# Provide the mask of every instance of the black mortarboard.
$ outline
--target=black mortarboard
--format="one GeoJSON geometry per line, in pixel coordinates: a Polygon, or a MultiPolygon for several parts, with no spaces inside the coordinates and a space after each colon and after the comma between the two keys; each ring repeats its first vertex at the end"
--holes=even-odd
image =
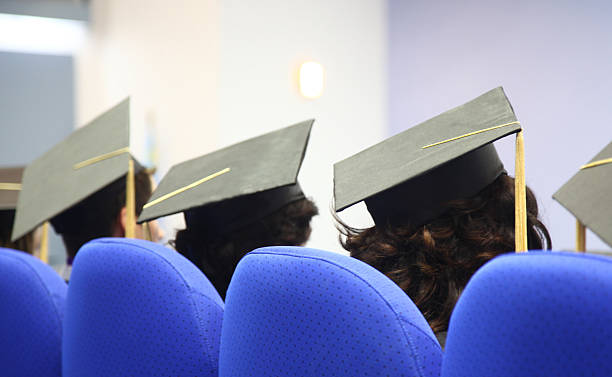
{"type": "MultiPolygon", "coordinates": [[[[25,167],[8,167],[0,169],[0,221],[2,229],[0,231],[3,235],[2,238],[9,240],[12,232],[17,204],[22,185],[22,179],[25,167]]],[[[42,228],[41,240],[38,257],[46,263],[48,262],[48,225],[45,223],[42,228]]],[[[34,253],[35,250],[23,250],[27,252],[34,253]]],[[[10,247],[17,247],[16,243],[10,247]]]]}
{"type": "MultiPolygon", "coordinates": [[[[439,115],[371,147],[334,165],[334,188],[335,210],[340,211],[363,200],[375,222],[379,226],[389,224],[399,225],[408,223],[418,227],[446,212],[445,203],[453,200],[472,197],[490,184],[505,171],[492,142],[521,131],[521,127],[503,90],[500,86],[467,103],[439,115]]],[[[522,197],[518,205],[524,202],[524,179],[522,167],[523,155],[521,151],[517,156],[517,184],[522,184],[522,188],[517,191],[522,197]]],[[[522,151],[522,136],[516,150],[522,151]]],[[[517,243],[517,251],[523,249],[517,243]]],[[[521,213],[524,217],[524,205],[521,213]]]]}
{"type": "Polygon", "coordinates": [[[577,221],[577,250],[585,251],[584,225],[590,229],[609,245],[612,246],[612,200],[609,195],[612,187],[612,141],[588,163],[582,166],[579,171],[554,194],[553,198],[573,214],[577,221]]]}
{"type": "Polygon", "coordinates": [[[0,169],[0,240],[9,241],[13,226],[16,206],[20,190],[21,190],[21,183],[24,167],[8,167],[0,169]]]}
{"type": "MultiPolygon", "coordinates": [[[[51,219],[69,209],[97,192],[121,177],[128,175],[126,206],[133,208],[133,161],[129,151],[129,99],[127,99],[96,118],[84,127],[80,128],[27,166],[24,172],[12,236],[13,241],[22,236],[44,222],[51,219]]],[[[126,228],[126,235],[133,233],[133,229],[126,228]]],[[[128,214],[133,211],[128,208],[128,214]]]]}
{"type": "Polygon", "coordinates": [[[208,154],[173,166],[163,178],[139,217],[139,222],[149,221],[163,216],[184,212],[187,226],[202,225],[215,232],[224,233],[238,228],[277,210],[290,203],[305,197],[296,180],[304,155],[314,119],[303,122],[241,142],[208,154]]]}
{"type": "Polygon", "coordinates": [[[19,193],[21,189],[21,184],[24,167],[6,167],[4,168],[0,168],[0,210],[15,210],[17,204],[19,193]]]}

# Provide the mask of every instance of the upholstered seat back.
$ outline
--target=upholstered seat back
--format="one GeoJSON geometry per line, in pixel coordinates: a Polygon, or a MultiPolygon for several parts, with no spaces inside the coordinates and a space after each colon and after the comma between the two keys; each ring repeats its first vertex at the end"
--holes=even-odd
{"type": "Polygon", "coordinates": [[[508,377],[513,376],[612,376],[612,359],[610,355],[612,348],[612,259],[575,253],[556,253],[537,253],[511,254],[498,257],[481,268],[472,278],[458,302],[452,315],[447,340],[442,375],[446,377],[465,376],[475,377],[484,376],[508,377]]]}
{"type": "Polygon", "coordinates": [[[0,248],[0,375],[21,377],[26,376],[61,376],[61,347],[62,325],[64,313],[64,304],[67,288],[65,283],[57,273],[51,268],[36,258],[23,252],[0,248]]]}
{"type": "Polygon", "coordinates": [[[253,251],[243,258],[234,274],[226,298],[226,307],[221,340],[220,377],[237,376],[439,376],[442,354],[439,344],[427,323],[416,307],[399,287],[375,269],[355,259],[335,253],[297,247],[268,247],[253,251]]]}
{"type": "Polygon", "coordinates": [[[216,376],[218,367],[218,350],[223,310],[223,302],[212,285],[194,265],[175,251],[147,241],[108,238],[95,240],[83,246],[75,259],[68,293],[63,350],[64,376],[216,376]]]}

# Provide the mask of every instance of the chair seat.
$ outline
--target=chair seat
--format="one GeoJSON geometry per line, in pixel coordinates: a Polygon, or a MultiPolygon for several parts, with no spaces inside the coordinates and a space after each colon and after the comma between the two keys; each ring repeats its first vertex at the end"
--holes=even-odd
{"type": "Polygon", "coordinates": [[[61,348],[62,324],[64,313],[64,302],[67,290],[66,284],[53,269],[36,258],[23,252],[4,248],[0,249],[0,375],[21,377],[26,376],[57,377],[61,375],[61,348]]]}
{"type": "Polygon", "coordinates": [[[445,352],[442,376],[468,376],[472,377],[485,376],[612,376],[612,360],[609,355],[612,348],[612,259],[582,254],[554,252],[550,253],[535,253],[511,254],[498,257],[485,265],[473,276],[457,304],[451,318],[445,352]]]}
{"type": "Polygon", "coordinates": [[[240,262],[234,274],[227,294],[220,353],[220,376],[439,376],[442,354],[441,349],[427,322],[409,298],[397,285],[372,267],[353,258],[334,253],[298,247],[267,247],[250,252],[240,262]]]}
{"type": "Polygon", "coordinates": [[[63,350],[63,376],[216,376],[218,368],[218,350],[223,310],[223,302],[212,285],[194,265],[175,251],[147,241],[109,238],[95,240],[84,245],[75,258],[68,295],[63,350]]]}

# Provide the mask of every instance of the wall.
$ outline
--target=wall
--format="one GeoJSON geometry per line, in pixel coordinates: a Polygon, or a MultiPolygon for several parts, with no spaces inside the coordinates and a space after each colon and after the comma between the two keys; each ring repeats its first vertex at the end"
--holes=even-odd
{"type": "MultiPolygon", "coordinates": [[[[383,138],[386,126],[386,2],[373,0],[349,1],[260,1],[253,3],[236,0],[175,2],[172,7],[162,0],[93,0],[91,7],[91,31],[86,48],[77,58],[78,121],[82,124],[125,96],[131,95],[133,103],[133,129],[132,146],[141,158],[147,154],[145,142],[152,135],[157,139],[160,176],[173,164],[211,151],[235,142],[309,118],[317,118],[300,178],[304,191],[317,202],[321,213],[314,221],[310,246],[333,250],[340,250],[329,209],[332,191],[332,164],[383,138]],[[310,58],[321,62],[327,71],[326,91],[319,100],[305,100],[298,93],[296,72],[300,63],[310,58]]],[[[357,225],[369,223],[369,218],[362,207],[348,211],[348,220],[357,225]]],[[[176,218],[165,225],[170,232],[181,223],[176,218]]]]}
{"type": "MultiPolygon", "coordinates": [[[[49,149],[64,138],[72,131],[74,106],[73,73],[73,59],[68,56],[58,56],[0,52],[0,115],[0,166],[13,166],[26,165],[49,149]]],[[[51,265],[62,265],[65,260],[65,253],[61,239],[52,233],[50,240],[49,261],[51,265]]]]}
{"type": "Polygon", "coordinates": [[[73,117],[73,62],[72,57],[0,52],[0,111],[1,115],[0,120],[0,165],[12,165],[27,164],[61,140],[72,131],[73,117]],[[27,148],[23,147],[27,141],[27,148]]]}
{"type": "MultiPolygon", "coordinates": [[[[386,37],[386,2],[373,0],[297,1],[262,0],[250,7],[240,0],[220,1],[219,126],[221,144],[225,145],[310,118],[316,118],[299,180],[307,196],[312,196],[319,208],[320,214],[313,221],[313,231],[308,246],[335,251],[341,251],[330,212],[333,189],[333,164],[384,138],[386,127],[386,37]],[[318,61],[324,66],[326,75],[325,90],[320,99],[308,100],[300,96],[297,86],[297,71],[301,63],[310,60],[318,61]]],[[[372,223],[363,205],[342,212],[342,218],[351,224],[363,226],[372,223]]]]}
{"type": "MultiPolygon", "coordinates": [[[[91,24],[86,44],[76,60],[77,106],[77,124],[82,125],[127,96],[131,96],[131,146],[137,158],[146,164],[158,166],[158,179],[174,164],[208,151],[216,145],[218,135],[216,81],[217,65],[217,6],[215,1],[189,0],[170,2],[162,0],[93,0],[90,5],[91,24]]],[[[170,231],[182,223],[181,218],[176,216],[167,221],[166,228],[170,231]]]]}
{"type": "MultiPolygon", "coordinates": [[[[555,191],[612,139],[612,109],[609,92],[612,82],[609,70],[612,59],[612,3],[601,0],[577,1],[537,1],[521,0],[509,2],[496,0],[444,1],[417,1],[389,0],[389,116],[392,134],[398,132],[468,100],[496,86],[503,85],[525,129],[527,173],[527,183],[535,192],[540,202],[544,221],[551,232],[555,249],[574,249],[575,219],[551,197],[555,191]]],[[[501,156],[509,171],[513,172],[513,139],[498,143],[501,156]]],[[[610,249],[593,234],[588,234],[588,249],[610,249]]]]}

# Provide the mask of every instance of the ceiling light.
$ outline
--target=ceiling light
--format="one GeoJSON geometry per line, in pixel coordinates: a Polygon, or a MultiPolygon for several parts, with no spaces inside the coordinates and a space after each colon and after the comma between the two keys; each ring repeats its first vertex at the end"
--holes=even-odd
{"type": "Polygon", "coordinates": [[[86,23],[83,21],[42,17],[7,14],[0,14],[0,51],[22,52],[29,53],[60,55],[72,55],[81,47],[85,39],[86,33],[86,23]]]}
{"type": "Polygon", "coordinates": [[[313,99],[321,96],[324,88],[324,71],[323,67],[319,62],[310,61],[302,64],[299,71],[299,85],[301,94],[305,97],[313,99]]]}

